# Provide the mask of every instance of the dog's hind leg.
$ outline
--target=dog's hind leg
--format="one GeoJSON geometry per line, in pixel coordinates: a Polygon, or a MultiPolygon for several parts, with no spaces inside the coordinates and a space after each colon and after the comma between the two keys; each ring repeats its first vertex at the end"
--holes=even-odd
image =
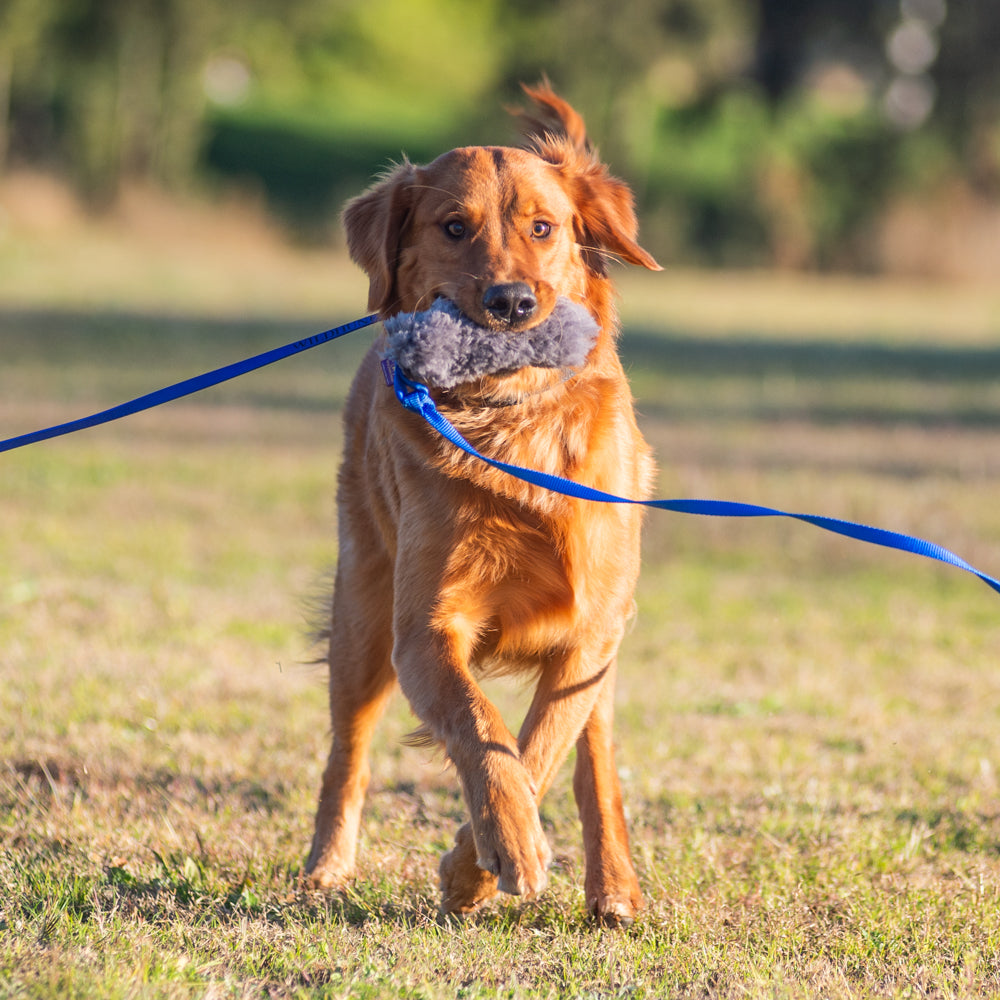
{"type": "Polygon", "coordinates": [[[370,773],[367,754],[373,731],[393,687],[394,675],[391,663],[391,572],[374,570],[370,559],[361,573],[352,573],[349,555],[342,551],[334,597],[329,652],[329,694],[332,728],[332,744],[322,781],[311,851],[306,866],[306,881],[314,888],[339,888],[353,874],[361,813],[370,773]]]}

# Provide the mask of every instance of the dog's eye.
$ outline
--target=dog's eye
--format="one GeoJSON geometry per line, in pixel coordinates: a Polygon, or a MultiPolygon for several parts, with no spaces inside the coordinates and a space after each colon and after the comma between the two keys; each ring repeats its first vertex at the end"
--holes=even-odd
{"type": "Polygon", "coordinates": [[[461,220],[450,220],[444,224],[444,229],[447,235],[454,239],[461,239],[466,233],[466,226],[461,220]]]}
{"type": "Polygon", "coordinates": [[[551,224],[547,222],[539,220],[540,221],[535,221],[532,227],[532,236],[537,239],[544,239],[550,235],[552,228],[551,224]]]}

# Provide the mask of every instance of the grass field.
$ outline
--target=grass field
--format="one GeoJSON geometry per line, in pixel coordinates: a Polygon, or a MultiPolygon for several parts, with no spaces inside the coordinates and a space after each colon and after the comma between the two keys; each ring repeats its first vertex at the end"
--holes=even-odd
{"type": "MultiPolygon", "coordinates": [[[[0,997],[831,997],[1000,995],[1000,598],[968,574],[787,523],[706,521],[651,512],[636,621],[622,652],[618,719],[619,761],[646,910],[627,933],[595,931],[585,919],[580,844],[567,767],[543,806],[555,858],[550,890],[536,903],[499,902],[460,925],[438,920],[435,866],[464,814],[455,779],[438,759],[400,743],[414,721],[398,697],[379,730],[357,882],[343,895],[308,894],[298,886],[327,739],[324,679],[304,638],[309,602],[335,559],[333,485],[339,452],[338,409],[365,333],[190,399],[116,424],[0,457],[0,997]]],[[[660,495],[732,498],[867,521],[937,540],[996,576],[1000,567],[1000,311],[996,297],[914,288],[676,275],[626,289],[632,320],[624,345],[646,431],[661,464],[660,495]]],[[[315,331],[316,288],[238,306],[196,297],[191,315],[152,294],[98,302],[24,279],[0,315],[0,438],[81,414],[315,331]]],[[[324,326],[357,313],[360,284],[332,289],[324,326]]],[[[495,687],[496,698],[516,724],[524,692],[495,687]]]]}

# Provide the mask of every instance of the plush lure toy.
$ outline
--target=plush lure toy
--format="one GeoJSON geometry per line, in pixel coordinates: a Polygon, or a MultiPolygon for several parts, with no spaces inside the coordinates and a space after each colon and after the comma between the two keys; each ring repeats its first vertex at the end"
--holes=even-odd
{"type": "Polygon", "coordinates": [[[595,342],[599,328],[587,308],[560,297],[548,318],[528,330],[509,332],[487,330],[464,316],[450,299],[438,299],[426,312],[402,313],[385,320],[384,328],[388,336],[387,356],[393,360],[411,380],[442,389],[449,389],[482,376],[510,373],[527,366],[575,370],[582,367],[595,342]]]}

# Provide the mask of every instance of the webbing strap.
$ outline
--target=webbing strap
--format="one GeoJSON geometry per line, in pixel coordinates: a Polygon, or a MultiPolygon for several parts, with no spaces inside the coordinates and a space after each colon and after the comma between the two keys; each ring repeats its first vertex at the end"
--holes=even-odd
{"type": "Polygon", "coordinates": [[[0,452],[10,451],[27,445],[112,421],[128,415],[143,411],[221,383],[345,335],[377,322],[377,315],[370,315],[343,325],[255,356],[182,381],[97,413],[61,424],[0,441],[0,452]]]}
{"type": "MultiPolygon", "coordinates": [[[[429,425],[454,445],[487,464],[524,481],[574,498],[596,502],[637,504],[673,512],[722,517],[783,517],[798,520],[850,538],[934,559],[971,573],[1000,594],[1000,581],[982,572],[944,547],[913,536],[836,518],[788,512],[769,507],[730,501],[691,499],[638,500],[616,496],[554,475],[491,459],[474,449],[437,409],[426,386],[409,380],[396,365],[394,384],[397,397],[406,408],[422,417],[429,425]]],[[[89,416],[0,441],[0,453],[111,421],[194,393],[330,341],[374,323],[379,317],[370,315],[323,332],[155,391],[89,416]]]]}
{"type": "Polygon", "coordinates": [[[687,499],[636,500],[616,496],[555,475],[492,459],[478,452],[438,410],[426,386],[409,380],[397,366],[395,376],[396,395],[404,407],[420,416],[436,431],[457,447],[493,467],[531,484],[577,499],[608,503],[638,504],[653,508],[681,513],[721,517],[784,517],[806,522],[822,529],[872,544],[916,554],[952,565],[975,575],[1000,594],[1000,581],[982,572],[944,547],[913,536],[836,518],[788,512],[764,506],[730,501],[687,499]]]}

